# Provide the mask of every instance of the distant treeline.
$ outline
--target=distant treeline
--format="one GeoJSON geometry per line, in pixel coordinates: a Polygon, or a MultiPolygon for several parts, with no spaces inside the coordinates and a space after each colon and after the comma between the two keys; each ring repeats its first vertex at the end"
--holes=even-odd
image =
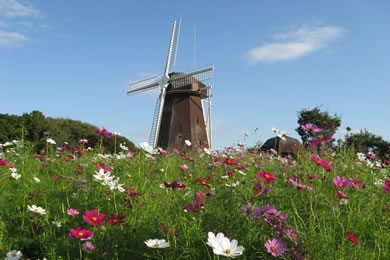
{"type": "MultiPolygon", "coordinates": [[[[47,136],[56,141],[57,146],[63,146],[65,141],[72,147],[79,147],[78,141],[81,139],[85,139],[89,142],[84,146],[95,148],[100,143],[100,136],[97,135],[95,131],[99,128],[90,124],[75,120],[60,118],[55,118],[45,117],[43,113],[39,111],[33,111],[30,113],[25,113],[21,116],[16,115],[0,114],[0,144],[14,140],[21,140],[23,136],[25,141],[31,144],[35,152],[41,152],[45,149],[47,136]]],[[[119,152],[119,144],[124,143],[131,151],[135,151],[135,144],[123,136],[116,136],[116,151],[119,152]]],[[[114,142],[114,136],[110,138],[104,137],[103,144],[106,152],[114,152],[114,142]]]]}

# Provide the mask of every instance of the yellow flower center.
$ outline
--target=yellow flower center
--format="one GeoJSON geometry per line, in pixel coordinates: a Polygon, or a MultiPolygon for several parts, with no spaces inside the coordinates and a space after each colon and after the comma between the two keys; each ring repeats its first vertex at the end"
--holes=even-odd
{"type": "Polygon", "coordinates": [[[339,186],[342,187],[344,185],[343,182],[339,182],[339,186]]]}
{"type": "Polygon", "coordinates": [[[92,220],[95,221],[98,219],[96,217],[92,217],[92,220]]]}
{"type": "Polygon", "coordinates": [[[38,212],[38,209],[33,210],[36,212],[38,212]]]}
{"type": "Polygon", "coordinates": [[[270,177],[270,175],[266,174],[265,173],[265,177],[268,178],[270,177]]]}
{"type": "Polygon", "coordinates": [[[228,248],[225,252],[228,254],[232,253],[231,252],[230,248],[229,250],[228,248]]]}
{"type": "Polygon", "coordinates": [[[105,175],[102,175],[101,178],[105,178],[105,175]]]}
{"type": "Polygon", "coordinates": [[[154,243],[154,247],[159,247],[160,246],[157,242],[155,245],[154,243]]]}
{"type": "Polygon", "coordinates": [[[83,232],[79,232],[78,235],[79,236],[83,236],[84,235],[83,232]]]}
{"type": "Polygon", "coordinates": [[[16,257],[16,253],[14,253],[13,252],[12,257],[16,257]]]}
{"type": "Polygon", "coordinates": [[[273,247],[270,249],[275,252],[277,250],[275,249],[277,248],[273,247]]]}
{"type": "Polygon", "coordinates": [[[117,221],[117,219],[114,219],[113,222],[116,223],[117,221]]]}

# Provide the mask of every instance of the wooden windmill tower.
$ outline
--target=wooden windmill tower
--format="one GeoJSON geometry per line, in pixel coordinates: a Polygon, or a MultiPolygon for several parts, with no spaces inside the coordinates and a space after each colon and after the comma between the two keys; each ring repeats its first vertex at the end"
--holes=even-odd
{"type": "Polygon", "coordinates": [[[209,79],[212,77],[214,66],[212,65],[187,72],[170,72],[175,64],[177,50],[180,30],[180,20],[174,21],[169,46],[165,69],[161,79],[157,76],[152,78],[128,84],[128,95],[137,93],[160,87],[161,91],[156,103],[155,109],[149,141],[149,145],[156,147],[160,147],[165,148],[169,145],[182,146],[185,140],[191,141],[195,150],[200,144],[205,145],[210,140],[207,129],[205,119],[202,99],[206,99],[210,87],[206,87],[201,81],[209,79]]]}

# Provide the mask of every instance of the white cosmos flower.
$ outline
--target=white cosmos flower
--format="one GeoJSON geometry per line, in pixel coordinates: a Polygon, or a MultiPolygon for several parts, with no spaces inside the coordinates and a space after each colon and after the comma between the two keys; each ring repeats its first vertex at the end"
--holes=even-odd
{"type": "Polygon", "coordinates": [[[191,146],[192,143],[190,142],[192,141],[186,140],[185,139],[185,143],[187,146],[191,146]]]}
{"type": "Polygon", "coordinates": [[[206,154],[211,155],[211,153],[209,149],[208,148],[204,148],[203,150],[206,154]]]}
{"type": "Polygon", "coordinates": [[[224,184],[228,187],[235,187],[239,185],[241,183],[238,181],[235,182],[237,183],[232,183],[231,185],[229,184],[224,184]]]}
{"type": "Polygon", "coordinates": [[[286,140],[287,132],[284,130],[283,130],[278,133],[278,137],[282,139],[282,140],[286,140]]]}
{"type": "Polygon", "coordinates": [[[37,205],[33,205],[31,206],[27,205],[28,210],[30,210],[32,212],[40,214],[46,214],[46,210],[40,207],[35,206],[37,205]]]}
{"type": "Polygon", "coordinates": [[[121,142],[120,145],[119,145],[122,150],[127,151],[128,151],[129,148],[125,146],[125,143],[122,144],[121,142]]]}
{"type": "Polygon", "coordinates": [[[240,170],[237,172],[240,173],[242,175],[246,175],[246,173],[240,170]]]}
{"type": "Polygon", "coordinates": [[[13,143],[9,142],[7,142],[3,144],[3,147],[5,147],[13,145],[13,143]]]}
{"type": "Polygon", "coordinates": [[[114,190],[116,189],[120,191],[120,192],[124,192],[125,190],[122,186],[125,184],[120,184],[118,183],[120,178],[118,176],[116,179],[107,183],[109,185],[110,189],[110,190],[114,190]]]}
{"type": "Polygon", "coordinates": [[[62,224],[60,221],[53,221],[51,222],[59,228],[63,225],[62,224]]]}
{"type": "Polygon", "coordinates": [[[8,252],[6,256],[5,260],[19,260],[22,256],[22,252],[20,251],[13,250],[9,252],[8,252]]]}
{"type": "MultiPolygon", "coordinates": [[[[55,145],[56,143],[53,139],[49,138],[47,139],[47,143],[49,143],[55,145]]],[[[65,141],[65,143],[66,143],[66,142],[65,141]]]]}
{"type": "Polygon", "coordinates": [[[12,172],[11,175],[11,177],[15,179],[16,180],[20,178],[21,178],[21,174],[19,174],[16,172],[12,172]]]}
{"type": "Polygon", "coordinates": [[[40,179],[36,177],[33,177],[33,178],[36,183],[40,183],[40,179]]]}
{"type": "Polygon", "coordinates": [[[157,149],[155,149],[146,142],[142,142],[141,144],[140,142],[140,147],[145,151],[150,154],[154,154],[158,153],[157,149]]]}
{"type": "Polygon", "coordinates": [[[106,184],[114,179],[114,176],[109,176],[112,174],[109,171],[105,172],[104,169],[100,169],[99,172],[95,171],[96,173],[97,174],[93,175],[94,180],[96,181],[103,182],[101,183],[106,184]]]}
{"type": "Polygon", "coordinates": [[[230,241],[227,237],[225,237],[223,233],[218,233],[216,237],[213,232],[209,232],[208,235],[208,240],[207,245],[208,245],[213,248],[213,250],[214,254],[234,258],[234,257],[242,255],[244,249],[242,246],[238,246],[238,242],[239,241],[235,240],[230,241]]]}
{"type": "Polygon", "coordinates": [[[169,247],[169,243],[167,242],[163,239],[159,240],[161,239],[150,239],[144,242],[148,247],[153,248],[164,248],[169,247]]]}

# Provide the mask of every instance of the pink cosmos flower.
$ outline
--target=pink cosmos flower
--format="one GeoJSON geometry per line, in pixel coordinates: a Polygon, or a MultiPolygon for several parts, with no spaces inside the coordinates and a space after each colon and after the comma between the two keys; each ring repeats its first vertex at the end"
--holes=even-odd
{"type": "Polygon", "coordinates": [[[344,199],[348,199],[350,198],[346,196],[342,193],[336,189],[335,191],[340,198],[344,199]]]}
{"type": "Polygon", "coordinates": [[[302,125],[301,124],[301,128],[307,131],[312,131],[310,132],[317,133],[322,132],[322,129],[317,126],[313,125],[309,123],[308,124],[302,125]]]}
{"type": "Polygon", "coordinates": [[[350,241],[354,243],[355,245],[359,245],[359,244],[356,237],[354,235],[350,230],[348,233],[350,241]]]}
{"type": "Polygon", "coordinates": [[[208,188],[209,191],[211,188],[209,185],[210,184],[208,184],[201,179],[199,178],[197,178],[196,181],[197,181],[204,186],[208,188]]]}
{"type": "Polygon", "coordinates": [[[105,214],[103,213],[99,214],[97,210],[95,209],[91,210],[93,211],[88,211],[88,210],[84,213],[87,215],[83,215],[83,219],[87,221],[90,224],[95,226],[98,225],[104,225],[105,214]]]}
{"type": "Polygon", "coordinates": [[[0,166],[5,166],[7,163],[8,162],[4,159],[0,158],[0,166]]]}
{"type": "Polygon", "coordinates": [[[296,188],[307,189],[311,191],[312,189],[311,187],[301,184],[300,184],[292,178],[290,178],[286,179],[296,187],[296,188]]]}
{"type": "Polygon", "coordinates": [[[307,177],[310,179],[317,179],[317,176],[312,175],[309,173],[307,173],[307,177]]]}
{"type": "Polygon", "coordinates": [[[112,133],[107,130],[104,126],[102,126],[102,130],[97,129],[96,131],[95,131],[98,136],[99,134],[99,136],[103,134],[105,136],[109,138],[113,137],[112,136],[112,133]]]}
{"type": "Polygon", "coordinates": [[[96,248],[95,247],[90,241],[85,242],[82,246],[82,250],[88,253],[89,254],[94,252],[96,248]]]}
{"type": "Polygon", "coordinates": [[[385,187],[383,189],[386,193],[390,193],[390,180],[386,180],[384,183],[385,187]]]}
{"type": "Polygon", "coordinates": [[[367,157],[371,159],[375,159],[376,158],[376,154],[372,152],[368,152],[367,155],[367,157]]]}
{"type": "Polygon", "coordinates": [[[360,183],[363,183],[363,180],[356,179],[351,176],[350,177],[352,180],[351,185],[352,183],[352,186],[356,189],[354,190],[359,191],[360,187],[361,189],[360,183]]]}
{"type": "Polygon", "coordinates": [[[67,214],[70,216],[74,216],[79,215],[79,212],[76,210],[72,208],[68,208],[67,210],[67,214]]]}
{"type": "Polygon", "coordinates": [[[273,175],[272,173],[265,171],[263,172],[259,172],[257,176],[257,177],[265,180],[267,184],[268,183],[273,183],[271,182],[276,180],[276,179],[273,175]]]}
{"type": "Polygon", "coordinates": [[[311,155],[311,158],[315,163],[324,168],[328,171],[331,171],[332,169],[328,162],[325,160],[319,159],[321,158],[316,157],[313,155],[311,155]]]}
{"type": "Polygon", "coordinates": [[[185,164],[181,164],[181,166],[180,166],[182,170],[185,170],[190,169],[188,168],[190,167],[185,164]]]}
{"type": "Polygon", "coordinates": [[[337,176],[333,179],[334,184],[338,187],[343,188],[343,189],[348,187],[351,183],[348,179],[347,179],[343,177],[337,176]]]}
{"type": "Polygon", "coordinates": [[[71,233],[67,234],[70,236],[68,237],[73,237],[77,239],[78,240],[88,240],[92,238],[93,236],[93,232],[89,230],[85,230],[80,227],[75,228],[77,229],[71,229],[71,233]]]}
{"type": "Polygon", "coordinates": [[[291,228],[287,230],[286,233],[287,237],[293,242],[294,242],[295,245],[297,245],[297,243],[298,237],[295,229],[293,228],[291,228]]]}
{"type": "Polygon", "coordinates": [[[275,257],[277,257],[284,253],[285,252],[287,248],[285,244],[282,240],[278,239],[271,239],[273,240],[268,240],[265,244],[266,249],[267,247],[267,252],[271,254],[275,257]]]}

